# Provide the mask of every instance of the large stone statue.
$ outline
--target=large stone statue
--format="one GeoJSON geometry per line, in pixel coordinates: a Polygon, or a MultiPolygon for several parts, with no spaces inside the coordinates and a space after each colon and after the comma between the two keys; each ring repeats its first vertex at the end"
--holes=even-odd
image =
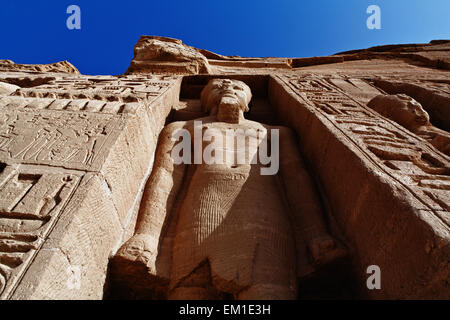
{"type": "Polygon", "coordinates": [[[249,136],[245,146],[248,150],[244,163],[237,163],[235,156],[242,151],[239,147],[226,145],[223,151],[230,156],[222,163],[175,164],[172,153],[177,142],[173,137],[178,130],[185,129],[194,137],[195,121],[174,122],[166,126],[161,133],[153,170],[147,183],[141,203],[135,235],[121,247],[115,259],[122,261],[122,273],[145,270],[147,278],[159,283],[168,282],[168,299],[216,299],[228,294],[237,299],[295,299],[297,292],[296,263],[296,249],[301,245],[299,238],[306,242],[313,261],[317,264],[329,262],[342,254],[343,250],[327,232],[319,199],[299,152],[294,133],[286,127],[274,127],[244,119],[251,97],[250,88],[240,80],[216,79],[210,81],[201,94],[202,109],[210,113],[208,117],[195,120],[202,123],[201,133],[210,128],[225,134],[226,130],[249,129],[259,133],[277,129],[279,133],[279,172],[275,175],[261,175],[261,169],[266,165],[250,162],[260,146],[256,136],[249,136]]]}

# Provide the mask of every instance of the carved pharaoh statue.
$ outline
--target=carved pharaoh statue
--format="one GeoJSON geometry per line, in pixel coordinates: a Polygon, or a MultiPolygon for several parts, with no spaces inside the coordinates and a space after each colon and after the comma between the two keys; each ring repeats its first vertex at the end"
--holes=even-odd
{"type": "Polygon", "coordinates": [[[296,258],[300,239],[306,242],[313,262],[317,264],[326,263],[342,255],[344,250],[327,232],[320,201],[314,186],[301,158],[294,133],[288,127],[275,127],[244,119],[251,97],[251,90],[244,82],[226,79],[212,79],[201,93],[202,108],[209,113],[208,117],[201,118],[201,133],[210,128],[225,134],[226,129],[268,133],[271,129],[277,129],[279,134],[279,170],[276,175],[262,174],[260,169],[265,165],[252,162],[252,156],[261,145],[256,141],[257,137],[249,135],[245,145],[248,149],[244,163],[237,163],[235,155],[243,151],[233,145],[223,148],[225,153],[232,154],[222,163],[176,164],[171,154],[177,142],[173,137],[178,130],[185,129],[194,137],[195,121],[172,122],[164,128],[159,139],[153,170],[144,190],[134,236],[120,248],[115,258],[125,278],[127,273],[144,272],[143,282],[149,279],[163,286],[167,285],[167,298],[172,299],[216,299],[228,294],[237,299],[295,299],[297,295],[296,258]]]}

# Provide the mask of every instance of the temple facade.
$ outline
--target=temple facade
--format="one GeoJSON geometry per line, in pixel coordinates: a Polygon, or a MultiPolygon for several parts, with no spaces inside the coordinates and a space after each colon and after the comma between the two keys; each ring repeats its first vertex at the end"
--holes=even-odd
{"type": "MultiPolygon", "coordinates": [[[[69,62],[40,65],[23,65],[0,59],[0,299],[301,299],[305,298],[392,299],[450,299],[450,41],[436,40],[427,44],[383,46],[312,58],[249,58],[225,56],[183,44],[181,40],[143,35],[135,46],[134,57],[126,73],[119,76],[84,76],[69,62]],[[168,156],[174,147],[169,143],[176,129],[193,130],[194,121],[203,121],[204,128],[279,130],[279,174],[265,179],[251,163],[224,163],[223,167],[193,163],[182,167],[168,156]],[[371,278],[373,271],[379,273],[379,279],[371,278]]],[[[223,148],[235,155],[240,150],[223,148]]]]}

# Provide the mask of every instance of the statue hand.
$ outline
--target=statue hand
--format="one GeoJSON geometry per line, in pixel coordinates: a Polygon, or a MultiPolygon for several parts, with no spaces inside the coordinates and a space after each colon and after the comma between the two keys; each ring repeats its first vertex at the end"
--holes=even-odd
{"type": "Polygon", "coordinates": [[[157,255],[158,241],[155,237],[150,234],[136,234],[126,242],[125,242],[119,250],[116,255],[123,259],[127,260],[131,262],[136,262],[144,264],[147,268],[148,272],[152,274],[156,274],[156,261],[157,255]]]}
{"type": "Polygon", "coordinates": [[[325,233],[317,236],[312,239],[308,244],[309,249],[313,259],[315,265],[321,265],[329,263],[339,258],[343,257],[347,254],[347,250],[340,245],[338,245],[337,241],[330,235],[325,233]]]}

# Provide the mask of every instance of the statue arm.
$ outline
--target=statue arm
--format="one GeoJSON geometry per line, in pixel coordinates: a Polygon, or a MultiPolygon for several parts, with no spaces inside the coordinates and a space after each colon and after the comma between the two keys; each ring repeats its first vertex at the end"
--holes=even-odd
{"type": "Polygon", "coordinates": [[[139,260],[145,263],[152,273],[156,273],[155,264],[159,245],[164,226],[168,219],[183,182],[185,169],[185,164],[175,164],[171,156],[171,152],[174,146],[177,142],[172,140],[172,135],[176,130],[184,128],[185,122],[175,122],[166,126],[161,132],[155,156],[154,166],[151,174],[146,183],[139,210],[134,236],[123,245],[119,250],[118,255],[133,261],[139,260]]]}
{"type": "Polygon", "coordinates": [[[137,224],[135,233],[139,234],[143,233],[148,234],[152,234],[159,238],[166,217],[171,211],[184,179],[185,164],[175,164],[171,156],[172,149],[177,142],[172,140],[172,134],[177,130],[183,128],[184,122],[174,122],[165,127],[161,134],[155,156],[154,166],[151,174],[146,184],[140,206],[137,224]]]}

